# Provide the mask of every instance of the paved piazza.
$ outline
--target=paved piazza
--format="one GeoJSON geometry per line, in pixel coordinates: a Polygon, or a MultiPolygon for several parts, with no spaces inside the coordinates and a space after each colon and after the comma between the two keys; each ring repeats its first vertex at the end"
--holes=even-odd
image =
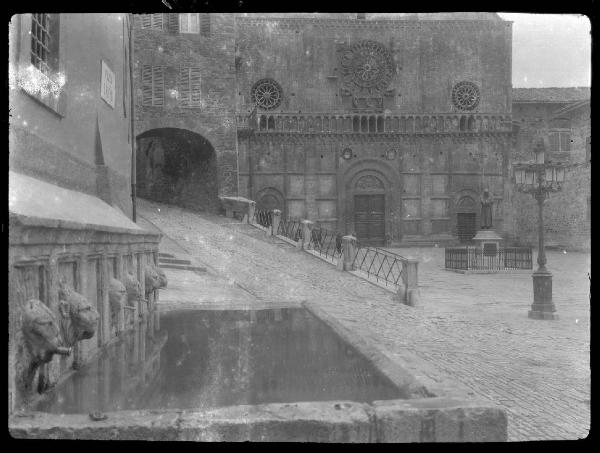
{"type": "Polygon", "coordinates": [[[177,208],[140,200],[139,215],[166,233],[165,244],[177,244],[190,255],[214,272],[232,281],[263,303],[310,299],[318,301],[323,309],[392,358],[409,354],[423,361],[423,374],[436,381],[451,379],[469,388],[473,396],[484,398],[507,409],[509,420],[509,440],[575,439],[587,436],[590,424],[590,347],[589,288],[590,254],[553,251],[547,253],[548,267],[553,273],[553,296],[560,318],[556,321],[530,320],[527,315],[532,299],[532,282],[530,272],[514,274],[459,274],[443,270],[444,252],[442,248],[389,249],[399,254],[419,259],[420,307],[413,308],[394,302],[391,293],[359,278],[336,270],[332,265],[295,249],[282,241],[267,238],[261,230],[220,217],[197,214],[177,208]]]}

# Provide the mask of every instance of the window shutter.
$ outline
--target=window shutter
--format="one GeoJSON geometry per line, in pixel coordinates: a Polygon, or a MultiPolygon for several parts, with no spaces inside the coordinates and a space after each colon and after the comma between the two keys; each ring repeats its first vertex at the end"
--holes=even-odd
{"type": "Polygon", "coordinates": [[[142,105],[152,105],[152,67],[148,65],[144,65],[142,69],[142,105]]]}
{"type": "Polygon", "coordinates": [[[201,95],[201,75],[199,67],[191,67],[190,70],[190,80],[191,102],[191,106],[196,107],[200,107],[201,95]]]}
{"type": "Polygon", "coordinates": [[[202,36],[206,36],[206,37],[210,36],[210,15],[207,13],[202,13],[200,19],[200,32],[202,36]]]}
{"type": "Polygon", "coordinates": [[[143,14],[141,17],[141,27],[144,28],[150,28],[152,24],[152,19],[151,14],[143,14]]]}
{"type": "Polygon", "coordinates": [[[163,29],[163,14],[161,13],[155,13],[157,14],[152,14],[152,24],[151,28],[156,29],[163,29]]]}
{"type": "Polygon", "coordinates": [[[188,67],[180,67],[178,87],[179,103],[181,107],[188,107],[190,102],[190,73],[188,67]]]}
{"type": "Polygon", "coordinates": [[[174,33],[175,34],[179,32],[179,14],[175,13],[168,13],[168,29],[170,33],[174,33]]]}
{"type": "Polygon", "coordinates": [[[152,105],[157,106],[162,106],[164,102],[164,88],[163,67],[152,67],[152,105]]]}
{"type": "Polygon", "coordinates": [[[200,107],[201,93],[200,86],[201,78],[200,67],[180,67],[178,87],[179,95],[179,103],[181,107],[200,107]]]}

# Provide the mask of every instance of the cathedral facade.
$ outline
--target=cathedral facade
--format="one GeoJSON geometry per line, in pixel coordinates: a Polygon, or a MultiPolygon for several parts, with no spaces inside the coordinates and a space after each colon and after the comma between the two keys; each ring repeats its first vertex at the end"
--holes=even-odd
{"type": "Polygon", "coordinates": [[[466,17],[459,15],[415,15],[391,19],[351,17],[269,17],[249,15],[236,18],[236,89],[237,93],[239,194],[257,201],[257,209],[281,209],[285,217],[311,219],[321,226],[357,236],[363,242],[378,245],[398,245],[439,242],[448,243],[470,239],[480,227],[480,195],[486,187],[494,197],[493,227],[502,234],[512,228],[507,202],[511,140],[511,24],[490,13],[466,17]]]}

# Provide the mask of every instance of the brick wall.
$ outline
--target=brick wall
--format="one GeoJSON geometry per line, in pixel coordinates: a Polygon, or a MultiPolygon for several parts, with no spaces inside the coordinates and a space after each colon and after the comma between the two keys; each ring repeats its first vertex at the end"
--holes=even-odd
{"type": "MultiPolygon", "coordinates": [[[[173,33],[168,30],[142,29],[137,14],[135,26],[134,80],[136,88],[136,136],[153,129],[168,128],[184,129],[200,135],[211,143],[216,156],[216,183],[220,195],[237,195],[237,177],[231,177],[232,173],[237,174],[237,161],[235,112],[234,19],[232,14],[210,14],[210,35],[173,33]],[[177,83],[177,76],[180,66],[191,66],[200,68],[201,86],[201,101],[199,108],[186,108],[181,106],[176,97],[177,83]],[[143,65],[160,66],[164,68],[164,104],[162,107],[142,105],[142,94],[141,73],[143,65]]],[[[165,25],[169,14],[165,14],[165,25]]]]}

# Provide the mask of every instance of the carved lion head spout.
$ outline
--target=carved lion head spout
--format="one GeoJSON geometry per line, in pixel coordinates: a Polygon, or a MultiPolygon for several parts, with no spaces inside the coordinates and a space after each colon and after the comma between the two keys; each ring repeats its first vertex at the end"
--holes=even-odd
{"type": "Polygon", "coordinates": [[[120,281],[112,277],[109,282],[109,301],[112,313],[118,313],[124,306],[126,301],[127,295],[127,291],[124,284],[120,281]]]}
{"type": "Polygon", "coordinates": [[[145,288],[146,296],[154,290],[159,288],[160,282],[160,278],[155,266],[151,265],[145,266],[145,288]]]}
{"type": "Polygon", "coordinates": [[[77,342],[84,339],[89,339],[93,337],[97,327],[99,315],[96,309],[87,299],[77,292],[68,284],[61,282],[59,286],[59,308],[61,315],[61,327],[64,343],[69,346],[73,346],[77,342]]]}
{"type": "Polygon", "coordinates": [[[31,299],[24,304],[22,315],[22,330],[27,348],[32,357],[33,364],[38,365],[49,362],[55,354],[69,355],[72,350],[61,346],[59,326],[55,316],[51,310],[43,303],[39,300],[35,299],[31,299]]]}
{"type": "Polygon", "coordinates": [[[142,294],[141,285],[137,279],[132,274],[128,273],[124,275],[124,284],[126,289],[127,295],[127,305],[131,307],[135,306],[137,301],[138,301],[142,298],[142,294]]]}
{"type": "Polygon", "coordinates": [[[145,269],[145,277],[146,293],[150,293],[152,291],[157,289],[166,287],[168,282],[166,275],[163,270],[159,267],[155,265],[148,265],[145,269]]]}

